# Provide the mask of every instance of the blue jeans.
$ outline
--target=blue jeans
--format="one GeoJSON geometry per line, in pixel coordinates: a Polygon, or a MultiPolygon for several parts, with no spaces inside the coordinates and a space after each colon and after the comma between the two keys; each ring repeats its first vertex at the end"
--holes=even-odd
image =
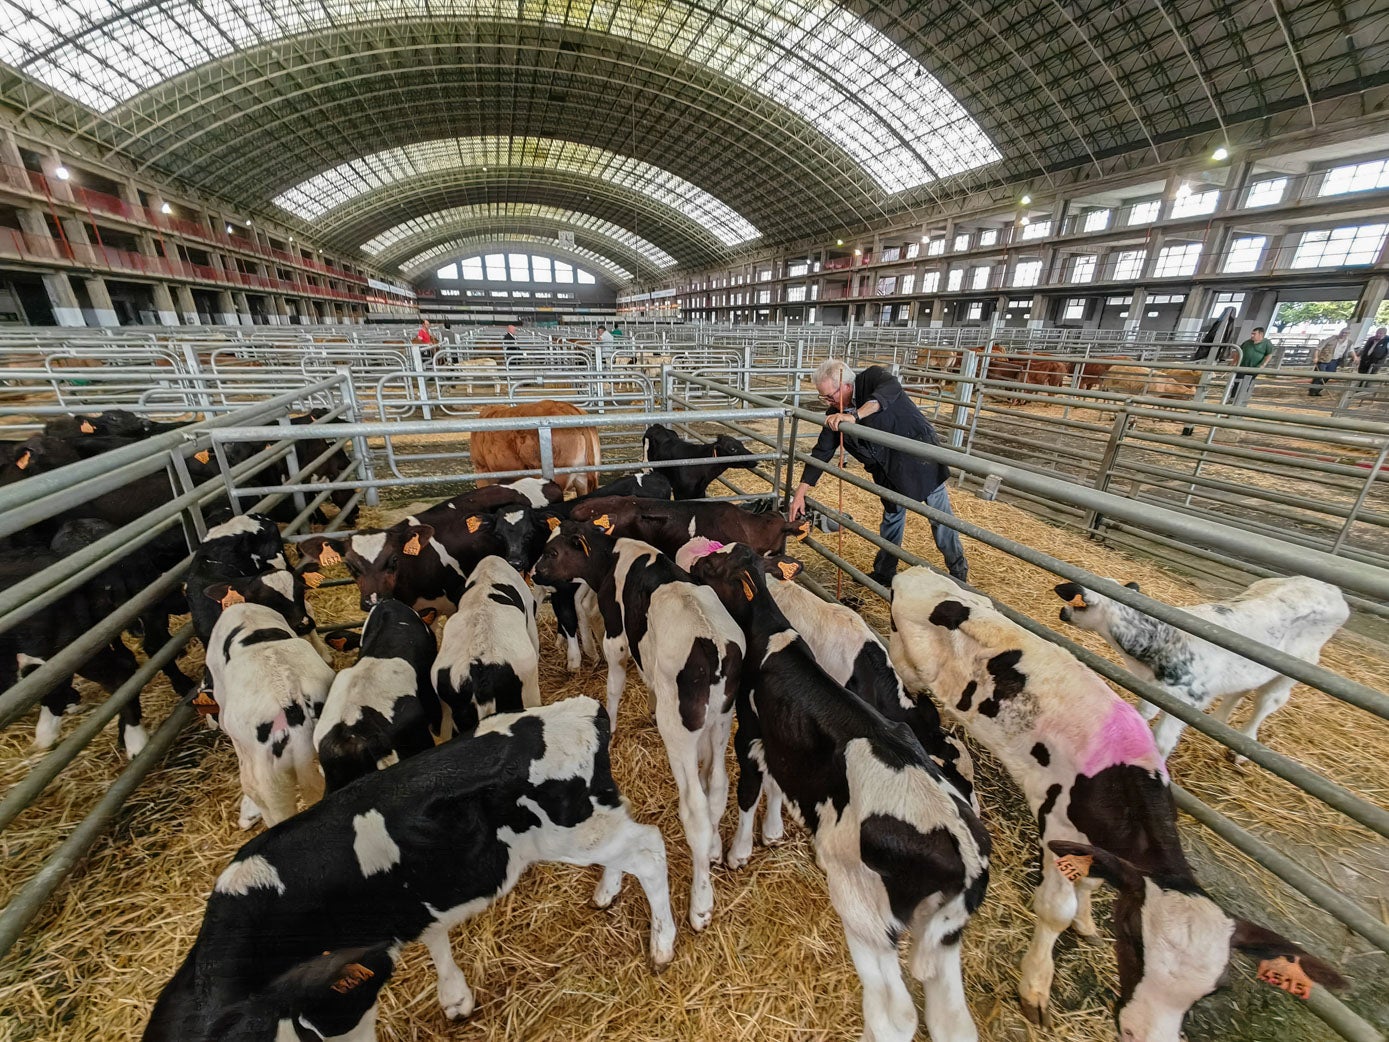
{"type": "MultiPolygon", "coordinates": [[[[1328,362],[1315,364],[1315,369],[1320,372],[1335,373],[1342,363],[1343,359],[1335,359],[1328,362]]],[[[1323,377],[1321,378],[1314,378],[1311,383],[1312,390],[1308,394],[1320,395],[1324,386],[1328,381],[1323,377]]]]}
{"type": "MultiPolygon", "coordinates": [[[[931,527],[934,540],[951,575],[962,581],[967,581],[968,566],[958,533],[952,528],[932,522],[931,527]]],[[[900,548],[904,535],[907,510],[901,506],[885,506],[880,528],[880,535],[900,548]]],[[[875,559],[871,575],[889,587],[897,569],[898,559],[886,549],[880,549],[875,559]]],[[[925,498],[925,504],[954,517],[946,485],[942,484],[925,498]]]]}

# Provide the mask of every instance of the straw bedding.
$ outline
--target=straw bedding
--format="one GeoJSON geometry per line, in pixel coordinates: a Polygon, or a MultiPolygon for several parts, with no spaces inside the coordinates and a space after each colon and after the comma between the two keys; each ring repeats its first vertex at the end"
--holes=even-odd
{"type": "MultiPolygon", "coordinates": [[[[646,969],[647,909],[632,879],[613,909],[602,913],[587,906],[597,870],[540,865],[500,904],[454,932],[456,954],[478,997],[478,1009],[466,1025],[447,1024],[435,1000],[433,971],[422,948],[413,945],[384,995],[379,1037],[385,1040],[477,1039],[636,1040],[807,1040],[856,1038],[861,1028],[858,982],[804,833],[791,825],[786,846],[757,850],[748,869],[717,872],[714,923],[699,937],[687,928],[689,865],[665,754],[633,670],[613,743],[614,772],[638,819],[660,825],[668,843],[673,907],[681,929],[674,966],[657,978],[646,969]]],[[[234,756],[224,736],[195,726],[186,734],[11,954],[0,982],[0,1041],[67,1042],[138,1037],[154,999],[192,944],[213,879],[246,837],[234,824],[239,794],[234,756]]],[[[984,756],[979,784],[996,850],[989,896],[964,939],[966,989],[983,1038],[1021,1042],[1034,1037],[1015,1007],[1016,966],[1031,934],[1030,894],[1038,876],[1035,825],[1015,789],[984,756]]],[[[1236,769],[1206,739],[1189,731],[1172,764],[1175,779],[1257,831],[1318,849],[1332,865],[1364,863],[1382,873],[1385,860],[1360,830],[1256,768],[1236,769]]],[[[1389,795],[1389,745],[1379,721],[1303,689],[1263,729],[1268,742],[1379,803],[1389,795]]],[[[0,837],[2,901],[68,830],[121,765],[109,730],[41,802],[0,837]]],[[[1153,564],[1131,560],[1008,506],[955,495],[962,517],[1098,571],[1140,581],[1154,596],[1190,604],[1205,595],[1153,564]]],[[[1114,1037],[1109,1009],[1116,984],[1111,944],[1066,937],[1058,945],[1054,1042],[1097,1042],[1114,1037]]],[[[1192,1039],[1331,1039],[1328,1029],[1269,989],[1256,989],[1247,964],[1231,997],[1208,1000],[1187,1025],[1192,1039]]],[[[1055,579],[975,542],[967,542],[973,582],[1041,620],[1056,618],[1055,579]]],[[[542,688],[547,702],[583,693],[602,699],[604,669],[591,663],[571,677],[553,645],[553,622],[542,616],[542,688]]],[[[1299,899],[1268,887],[1236,854],[1220,849],[1231,880],[1245,880],[1244,905],[1253,912],[1276,906],[1278,927],[1305,917],[1299,899]]],[[[1349,676],[1374,683],[1387,673],[1383,648],[1344,634],[1327,647],[1326,664],[1349,676]]],[[[35,758],[24,725],[0,735],[0,781],[9,785],[35,758]]],[[[359,619],[355,586],[319,589],[312,601],[320,621],[359,619]]],[[[1361,981],[1383,981],[1383,962],[1335,944],[1321,949],[1361,981]]],[[[844,507],[862,521],[877,522],[877,499],[845,485],[844,507]]],[[[158,723],[172,699],[162,679],[146,696],[147,718],[158,723]]],[[[907,547],[935,561],[925,522],[910,520],[907,547]]],[[[843,552],[861,567],[871,561],[872,547],[846,535],[843,552]]],[[[801,548],[811,572],[833,589],[834,577],[827,563],[801,548]]],[[[886,607],[874,602],[864,613],[885,630],[886,607]]],[[[831,477],[817,491],[833,503],[839,494],[831,477]]],[[[723,832],[730,836],[737,812],[731,801],[723,832]]],[[[1371,873],[1366,897],[1386,890],[1371,873]]],[[[186,671],[201,663],[196,650],[184,659],[186,671]]],[[[1364,991],[1371,1006],[1385,997],[1364,991]]],[[[1096,637],[1077,635],[1100,651],[1096,637]]]]}

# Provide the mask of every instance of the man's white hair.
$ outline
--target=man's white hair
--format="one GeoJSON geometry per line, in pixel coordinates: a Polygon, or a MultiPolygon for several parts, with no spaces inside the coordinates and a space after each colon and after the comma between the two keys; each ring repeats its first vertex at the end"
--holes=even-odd
{"type": "Polygon", "coordinates": [[[822,383],[833,381],[836,388],[851,383],[855,378],[855,372],[844,360],[833,358],[828,358],[817,367],[813,376],[813,383],[818,388],[822,383]]]}

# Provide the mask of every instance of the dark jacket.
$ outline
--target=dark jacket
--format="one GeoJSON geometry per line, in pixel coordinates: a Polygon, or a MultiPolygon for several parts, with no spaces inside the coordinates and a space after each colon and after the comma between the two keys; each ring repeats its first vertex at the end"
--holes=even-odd
{"type": "Polygon", "coordinates": [[[1389,355],[1389,336],[1383,337],[1370,336],[1365,343],[1361,350],[1360,357],[1359,372],[1368,373],[1372,366],[1382,364],[1389,355]]]}
{"type": "MultiPolygon", "coordinates": [[[[853,405],[861,406],[871,399],[879,403],[879,411],[857,422],[866,427],[933,445],[941,445],[933,427],[904,391],[897,379],[881,366],[872,366],[860,373],[854,380],[853,405]]],[[[893,450],[847,434],[844,439],[845,450],[863,464],[875,482],[913,499],[922,500],[949,479],[951,473],[944,464],[893,450]]],[[[836,463],[840,435],[826,427],[822,431],[811,454],[817,460],[836,463]]],[[[823,472],[807,464],[801,479],[813,487],[823,472]]],[[[827,408],[826,415],[831,415],[838,410],[827,408]]]]}

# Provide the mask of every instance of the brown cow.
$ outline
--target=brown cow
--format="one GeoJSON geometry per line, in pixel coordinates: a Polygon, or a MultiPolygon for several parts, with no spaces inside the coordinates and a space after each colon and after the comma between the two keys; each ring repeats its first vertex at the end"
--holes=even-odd
{"type": "MultiPolygon", "coordinates": [[[[541,467],[539,438],[534,425],[524,430],[480,431],[471,434],[471,453],[474,466],[479,473],[522,471],[538,471],[541,467]]],[[[595,426],[553,430],[553,463],[556,468],[578,467],[585,465],[598,466],[601,461],[599,438],[595,426]]],[[[513,406],[507,405],[485,406],[478,411],[479,419],[585,415],[584,410],[568,403],[546,400],[513,406]]],[[[598,487],[600,477],[596,471],[576,472],[556,475],[555,482],[581,496],[598,487]]],[[[503,479],[481,479],[479,485],[496,483],[503,479]]]]}
{"type": "Polygon", "coordinates": [[[1077,363],[1080,375],[1079,385],[1080,389],[1091,390],[1100,388],[1107,374],[1113,367],[1113,361],[1121,360],[1121,356],[1099,356],[1097,360],[1077,363]]]}
{"type": "Polygon", "coordinates": [[[1124,366],[1115,368],[1100,381],[1100,389],[1114,393],[1169,398],[1193,398],[1202,374],[1197,371],[1160,369],[1145,367],[1124,366]]]}

